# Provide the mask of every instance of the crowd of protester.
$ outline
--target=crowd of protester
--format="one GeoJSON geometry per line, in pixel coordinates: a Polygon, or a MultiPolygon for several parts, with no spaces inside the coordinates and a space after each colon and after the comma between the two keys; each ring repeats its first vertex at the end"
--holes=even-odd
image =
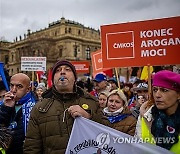
{"type": "Polygon", "coordinates": [[[64,153],[69,139],[74,120],[78,116],[82,116],[127,134],[143,139],[150,138],[149,143],[155,144],[176,153],[180,152],[180,108],[179,104],[180,100],[180,74],[175,72],[167,66],[155,69],[152,76],[152,85],[148,85],[147,80],[140,80],[140,68],[132,69],[132,74],[127,82],[122,82],[114,76],[110,77],[103,73],[98,73],[94,78],[88,77],[82,78],[78,78],[75,68],[68,60],[59,61],[53,66],[52,75],[52,87],[47,88],[46,83],[42,82],[38,83],[33,92],[30,79],[26,74],[18,73],[11,77],[6,73],[7,82],[11,91],[7,91],[2,81],[0,81],[0,150],[2,154],[16,154],[49,153],[51,152],[64,153]],[[153,138],[163,138],[161,137],[173,138],[173,143],[160,143],[152,141],[153,138]],[[149,91],[149,86],[151,86],[152,91],[149,91]]]}

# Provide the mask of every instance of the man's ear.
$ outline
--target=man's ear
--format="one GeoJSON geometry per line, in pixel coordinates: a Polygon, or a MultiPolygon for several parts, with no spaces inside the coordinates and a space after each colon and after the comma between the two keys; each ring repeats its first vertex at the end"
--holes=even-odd
{"type": "Polygon", "coordinates": [[[27,92],[30,92],[31,91],[31,87],[30,85],[27,89],[27,92]]]}

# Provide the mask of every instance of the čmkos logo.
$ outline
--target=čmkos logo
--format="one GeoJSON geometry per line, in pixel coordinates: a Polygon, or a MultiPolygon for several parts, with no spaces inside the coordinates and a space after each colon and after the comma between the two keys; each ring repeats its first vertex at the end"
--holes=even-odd
{"type": "Polygon", "coordinates": [[[109,33],[106,34],[107,50],[107,59],[121,59],[134,58],[134,32],[132,31],[127,31],[125,32],[109,33]],[[110,51],[112,52],[109,52],[110,51]]]}

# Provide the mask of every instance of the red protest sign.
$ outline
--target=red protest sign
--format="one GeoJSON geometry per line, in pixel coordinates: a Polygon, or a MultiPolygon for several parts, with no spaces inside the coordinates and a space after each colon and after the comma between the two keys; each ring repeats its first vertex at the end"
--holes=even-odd
{"type": "Polygon", "coordinates": [[[173,18],[168,18],[152,20],[126,23],[110,25],[101,26],[102,47],[102,51],[103,66],[104,68],[136,66],[154,65],[175,64],[180,64],[180,59],[179,61],[180,53],[180,17],[171,17],[173,18]]]}
{"type": "Polygon", "coordinates": [[[89,73],[89,61],[71,61],[71,63],[75,66],[77,74],[78,73],[89,73]]]}
{"type": "Polygon", "coordinates": [[[97,50],[97,51],[91,53],[92,64],[93,72],[93,76],[94,76],[98,73],[100,73],[106,70],[108,70],[103,68],[102,59],[102,54],[101,50],[97,50]]]}

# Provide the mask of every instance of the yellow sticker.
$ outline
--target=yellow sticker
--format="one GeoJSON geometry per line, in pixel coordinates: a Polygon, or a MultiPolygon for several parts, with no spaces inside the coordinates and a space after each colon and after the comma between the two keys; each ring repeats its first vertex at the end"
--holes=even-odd
{"type": "Polygon", "coordinates": [[[82,107],[82,108],[86,110],[90,107],[86,104],[83,104],[82,107]]]}

